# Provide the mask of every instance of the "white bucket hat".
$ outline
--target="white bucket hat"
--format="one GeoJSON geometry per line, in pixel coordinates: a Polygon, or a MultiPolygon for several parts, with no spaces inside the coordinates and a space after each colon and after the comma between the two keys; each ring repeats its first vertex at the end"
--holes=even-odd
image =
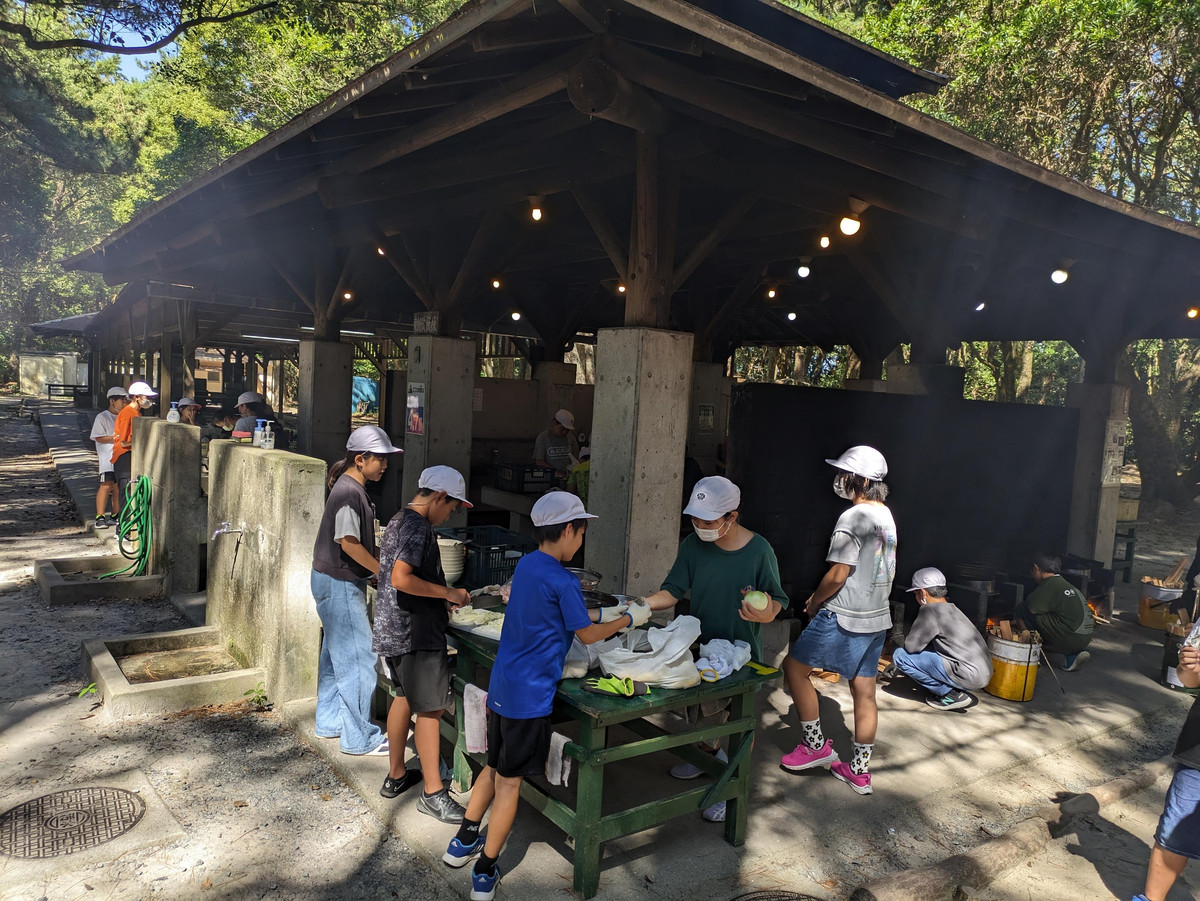
{"type": "Polygon", "coordinates": [[[393,446],[387,433],[381,428],[377,426],[362,426],[352,432],[348,439],[346,446],[347,451],[381,454],[402,453],[402,449],[393,446]]]}
{"type": "Polygon", "coordinates": [[[423,469],[418,482],[418,488],[439,492],[444,492],[450,497],[460,502],[461,506],[470,508],[474,506],[466,500],[466,486],[464,477],[454,468],[443,465],[437,465],[423,469]]]}
{"type": "Polygon", "coordinates": [[[531,517],[534,527],[550,526],[572,522],[581,519],[593,519],[598,517],[588,513],[579,497],[567,491],[551,491],[537,500],[531,509],[531,517]]]}
{"type": "Polygon", "coordinates": [[[835,459],[825,459],[827,463],[839,469],[862,477],[872,481],[881,481],[887,476],[888,468],[884,457],[881,452],[871,446],[861,445],[852,447],[835,459]]]}
{"type": "Polygon", "coordinates": [[[947,584],[944,574],[936,568],[932,567],[919,569],[912,577],[912,586],[904,591],[908,592],[939,587],[945,588],[947,584]]]}
{"type": "Polygon", "coordinates": [[[702,478],[695,485],[689,502],[683,511],[684,515],[691,516],[701,520],[710,521],[716,520],[739,508],[741,500],[740,489],[727,478],[720,476],[702,478]]]}

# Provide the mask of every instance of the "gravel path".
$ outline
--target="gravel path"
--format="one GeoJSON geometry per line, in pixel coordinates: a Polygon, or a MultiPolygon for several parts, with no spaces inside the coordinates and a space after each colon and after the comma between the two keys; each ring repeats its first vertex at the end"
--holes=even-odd
{"type": "MultiPolygon", "coordinates": [[[[0,406],[0,690],[0,809],[57,790],[101,784],[119,774],[140,771],[186,832],[186,839],[90,865],[75,866],[69,856],[47,864],[43,878],[0,891],[4,899],[139,899],[143,898],[438,899],[454,897],[402,841],[391,835],[354,792],[273,713],[207,709],[170,717],[111,722],[81,690],[80,644],[83,639],[182,628],[187,625],[168,602],[103,602],[91,608],[44,606],[32,577],[31,557],[100,554],[100,545],[80,530],[73,507],[62,490],[37,429],[16,415],[15,405],[0,406]]],[[[0,857],[0,879],[4,877],[5,858],[0,857]]]]}

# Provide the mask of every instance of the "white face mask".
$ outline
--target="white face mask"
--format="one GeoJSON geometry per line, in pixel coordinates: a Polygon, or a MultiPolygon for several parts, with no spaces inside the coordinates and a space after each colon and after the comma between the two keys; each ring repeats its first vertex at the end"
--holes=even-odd
{"type": "Polygon", "coordinates": [[[152,406],[152,401],[148,398],[144,397],[138,400],[139,406],[143,409],[148,409],[152,406]]]}
{"type": "Polygon", "coordinates": [[[693,524],[694,531],[701,540],[707,542],[715,542],[728,532],[728,528],[732,523],[732,519],[726,521],[725,526],[717,529],[705,529],[693,524]]]}
{"type": "Polygon", "coordinates": [[[853,500],[851,493],[845,487],[845,482],[847,478],[847,474],[843,472],[837,474],[833,482],[833,492],[840,498],[848,500],[853,500]]]}

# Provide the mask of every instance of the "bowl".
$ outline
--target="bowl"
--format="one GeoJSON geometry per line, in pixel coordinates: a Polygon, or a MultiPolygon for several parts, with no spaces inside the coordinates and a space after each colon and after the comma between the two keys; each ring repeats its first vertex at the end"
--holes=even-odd
{"type": "Polygon", "coordinates": [[[595,590],[603,577],[597,572],[585,569],[566,567],[567,571],[573,575],[579,580],[581,587],[585,590],[595,590]]]}

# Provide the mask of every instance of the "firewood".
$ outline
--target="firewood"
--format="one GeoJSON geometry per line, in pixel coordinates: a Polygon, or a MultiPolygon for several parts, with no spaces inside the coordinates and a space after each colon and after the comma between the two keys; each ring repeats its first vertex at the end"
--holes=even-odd
{"type": "Polygon", "coordinates": [[[1005,620],[1000,622],[1001,637],[1005,640],[1009,641],[1013,640],[1013,636],[1012,625],[1010,621],[1005,620]]]}
{"type": "Polygon", "coordinates": [[[1180,557],[1172,570],[1163,583],[1165,587],[1182,587],[1182,583],[1181,578],[1186,570],[1188,563],[1188,558],[1184,557],[1180,557]]]}

